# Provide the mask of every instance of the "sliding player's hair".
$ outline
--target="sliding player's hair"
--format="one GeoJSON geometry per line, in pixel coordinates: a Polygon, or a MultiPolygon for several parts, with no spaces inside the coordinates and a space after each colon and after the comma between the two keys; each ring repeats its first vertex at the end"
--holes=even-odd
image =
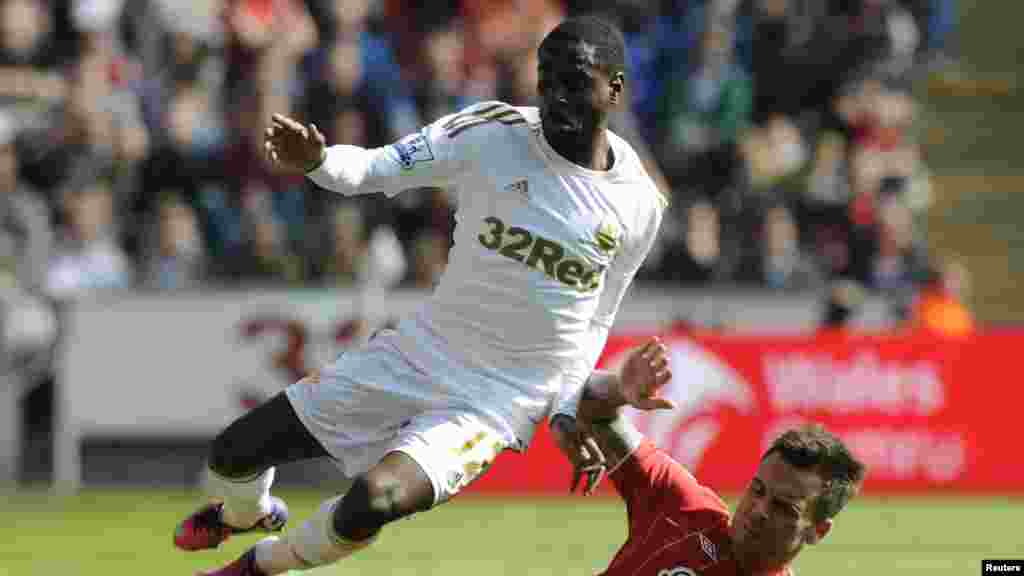
{"type": "Polygon", "coordinates": [[[554,41],[571,42],[585,42],[596,47],[598,64],[602,66],[610,73],[624,72],[626,67],[626,48],[624,36],[620,29],[605,18],[590,14],[565,19],[545,37],[541,45],[554,41]]]}
{"type": "Polygon", "coordinates": [[[865,465],[854,457],[842,441],[818,424],[814,424],[789,430],[776,439],[765,453],[762,459],[773,453],[778,453],[785,462],[799,469],[814,471],[823,480],[823,488],[815,503],[813,510],[814,521],[821,521],[835,516],[858,491],[865,474],[865,465]]]}

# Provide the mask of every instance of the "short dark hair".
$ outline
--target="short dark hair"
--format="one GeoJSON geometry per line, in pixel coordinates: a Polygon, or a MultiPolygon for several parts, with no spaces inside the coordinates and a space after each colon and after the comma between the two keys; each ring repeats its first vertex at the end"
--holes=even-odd
{"type": "Polygon", "coordinates": [[[866,471],[865,465],[856,459],[842,441],[819,424],[810,424],[802,427],[788,430],[776,439],[764,454],[761,460],[776,452],[785,462],[799,469],[812,470],[817,473],[823,482],[823,489],[814,503],[813,517],[816,522],[835,517],[854,495],[858,492],[866,471]]]}
{"type": "Polygon", "coordinates": [[[626,48],[624,36],[620,29],[609,21],[599,16],[592,14],[587,14],[566,19],[557,25],[544,39],[541,44],[554,41],[573,42],[585,42],[596,47],[598,61],[607,71],[613,73],[626,71],[626,48]]]}

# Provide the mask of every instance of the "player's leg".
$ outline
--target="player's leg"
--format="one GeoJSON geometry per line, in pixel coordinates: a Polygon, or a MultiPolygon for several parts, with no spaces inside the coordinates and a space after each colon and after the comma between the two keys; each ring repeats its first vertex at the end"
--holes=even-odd
{"type": "Polygon", "coordinates": [[[332,564],[370,545],[384,525],[395,520],[432,507],[435,502],[433,484],[414,459],[401,452],[390,452],[368,472],[357,477],[347,493],[323,502],[315,514],[298,528],[289,532],[284,538],[268,537],[261,541],[234,563],[212,574],[216,576],[245,576],[250,575],[271,576],[294,570],[302,570],[332,564]]]}
{"type": "Polygon", "coordinates": [[[186,550],[198,550],[216,547],[231,534],[252,530],[277,531],[283,527],[288,515],[284,502],[270,495],[276,465],[329,456],[326,451],[300,421],[286,395],[282,392],[236,420],[218,435],[211,444],[205,488],[215,502],[204,506],[187,518],[176,528],[174,541],[177,547],[186,550]]]}
{"type": "Polygon", "coordinates": [[[483,473],[501,450],[509,445],[508,439],[474,414],[454,413],[426,413],[413,419],[386,448],[386,453],[378,463],[357,477],[346,495],[325,502],[316,513],[299,528],[290,532],[282,539],[271,537],[262,541],[235,562],[211,575],[216,576],[272,575],[330,564],[348,556],[372,543],[383,526],[393,521],[430,508],[449,499],[483,473]]]}

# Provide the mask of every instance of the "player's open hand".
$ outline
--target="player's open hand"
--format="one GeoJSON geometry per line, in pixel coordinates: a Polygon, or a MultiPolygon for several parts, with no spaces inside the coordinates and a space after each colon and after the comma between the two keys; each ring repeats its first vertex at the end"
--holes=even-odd
{"type": "Polygon", "coordinates": [[[572,417],[562,414],[558,414],[553,417],[550,426],[556,443],[569,460],[573,467],[573,473],[570,489],[570,493],[574,492],[585,475],[587,480],[584,486],[583,495],[591,495],[599,484],[603,477],[606,469],[606,461],[594,438],[585,432],[572,417]]]}
{"type": "Polygon", "coordinates": [[[632,351],[621,369],[620,376],[621,395],[628,404],[638,409],[647,411],[662,409],[671,409],[676,406],[669,400],[659,396],[660,389],[671,379],[671,370],[669,369],[668,350],[664,343],[657,337],[653,337],[643,346],[632,351]]]}
{"type": "Polygon", "coordinates": [[[279,114],[274,114],[270,125],[266,128],[264,138],[264,149],[267,157],[273,165],[287,170],[306,173],[318,167],[324,161],[326,148],[326,139],[314,124],[305,125],[289,117],[279,114]]]}

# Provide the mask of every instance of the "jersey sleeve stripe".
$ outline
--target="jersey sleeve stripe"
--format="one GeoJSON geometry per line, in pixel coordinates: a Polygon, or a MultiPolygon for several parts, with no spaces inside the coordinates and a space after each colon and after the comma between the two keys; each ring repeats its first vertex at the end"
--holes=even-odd
{"type": "MultiPolygon", "coordinates": [[[[470,128],[491,122],[496,120],[488,119],[479,119],[461,125],[447,134],[449,138],[453,138],[464,131],[470,128]]],[[[519,118],[517,119],[512,119],[508,120],[504,119],[497,119],[498,122],[505,125],[510,125],[525,124],[527,119],[519,118]]]]}
{"type": "Polygon", "coordinates": [[[446,127],[449,131],[457,128],[459,125],[473,121],[482,120],[490,121],[491,120],[498,120],[517,117],[521,117],[517,110],[512,110],[497,110],[486,114],[474,115],[468,116],[450,124],[446,127]]]}
{"type": "Polygon", "coordinates": [[[519,112],[513,108],[503,107],[505,108],[493,109],[485,112],[468,114],[462,115],[462,117],[454,119],[445,124],[445,129],[449,131],[455,129],[460,125],[469,122],[479,120],[489,120],[503,118],[520,116],[519,112]]]}
{"type": "Polygon", "coordinates": [[[495,103],[497,104],[488,105],[476,110],[461,112],[457,114],[446,122],[443,126],[446,130],[451,128],[460,122],[492,113],[504,109],[509,111],[513,111],[510,106],[502,103],[495,103]]]}

